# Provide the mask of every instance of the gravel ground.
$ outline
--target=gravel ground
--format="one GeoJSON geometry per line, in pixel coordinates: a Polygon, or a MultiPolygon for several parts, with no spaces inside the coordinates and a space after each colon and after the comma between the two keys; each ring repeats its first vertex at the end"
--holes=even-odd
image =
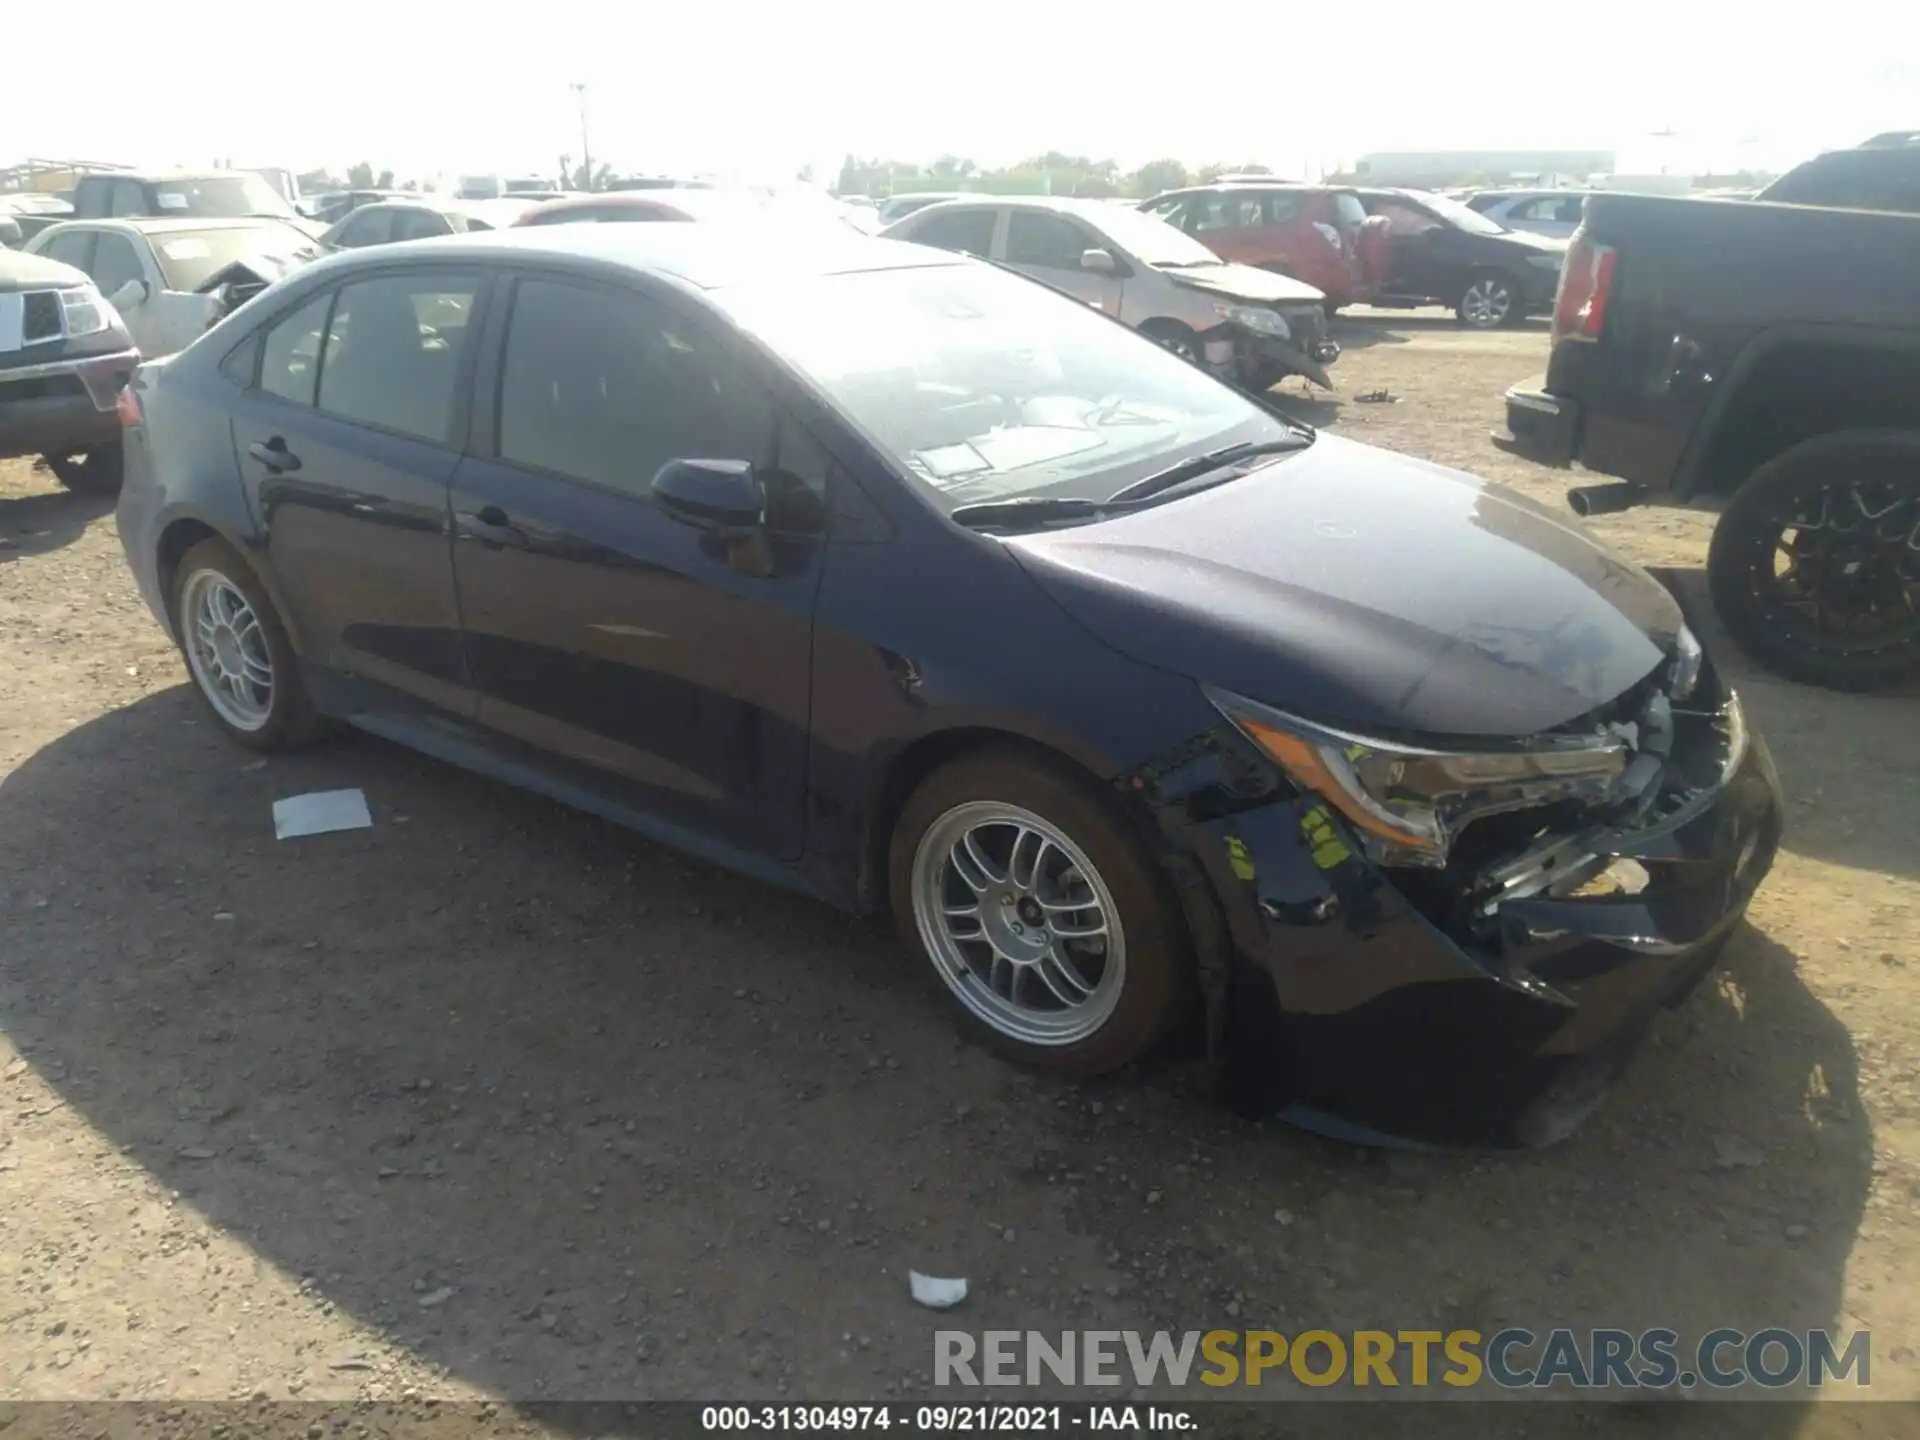
{"type": "MultiPolygon", "coordinates": [[[[1920,699],[1838,697],[1767,679],[1721,648],[1778,756],[1792,806],[1787,848],[1715,981],[1670,1017],[1595,1121],[1556,1150],[1511,1158],[1371,1154],[1220,1113],[1180,1062],[1088,1086],[1031,1078],[961,1043],[887,932],[662,851],[606,824],[366,738],[264,763],[224,742],[191,704],[182,667],[134,595],[106,508],[67,496],[23,461],[0,464],[0,1035],[0,1400],[370,1400],[901,1397],[928,1391],[935,1317],[908,1302],[907,1267],[971,1278],[965,1328],[1621,1326],[1871,1326],[1874,1395],[1918,1397],[1915,1202],[1920,1199],[1920,764],[1920,699]],[[277,845],[268,809],[278,795],[363,786],[376,818],[372,830],[277,845]]],[[[1472,336],[1437,317],[1360,314],[1341,320],[1340,394],[1301,411],[1345,435],[1495,476],[1557,503],[1567,479],[1502,456],[1486,443],[1503,387],[1544,363],[1543,330],[1472,336]],[[1397,403],[1353,402],[1385,386],[1397,403]]],[[[1609,539],[1699,594],[1705,518],[1648,510],[1597,522],[1609,539]]],[[[1743,1411],[1760,1434],[1809,1433],[1831,1406],[1743,1411]]]]}

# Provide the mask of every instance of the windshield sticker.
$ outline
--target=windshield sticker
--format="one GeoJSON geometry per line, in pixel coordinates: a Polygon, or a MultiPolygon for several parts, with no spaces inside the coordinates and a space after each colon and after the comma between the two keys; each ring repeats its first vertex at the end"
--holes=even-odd
{"type": "Polygon", "coordinates": [[[189,197],[181,192],[156,192],[156,200],[160,209],[174,211],[186,211],[189,207],[189,197]]]}
{"type": "Polygon", "coordinates": [[[205,259],[212,253],[205,241],[196,237],[184,237],[165,242],[162,247],[162,253],[168,259],[178,261],[205,259]]]}

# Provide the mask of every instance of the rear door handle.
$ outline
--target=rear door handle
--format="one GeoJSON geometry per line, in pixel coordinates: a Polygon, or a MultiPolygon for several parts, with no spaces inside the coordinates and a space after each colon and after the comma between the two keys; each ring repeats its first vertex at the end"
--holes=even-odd
{"type": "Polygon", "coordinates": [[[279,436],[273,436],[264,442],[254,442],[248,446],[248,455],[275,474],[296,471],[301,468],[300,458],[289,451],[283,438],[279,436]]]}
{"type": "Polygon", "coordinates": [[[464,535],[494,547],[526,548],[530,542],[526,533],[511,523],[506,513],[499,506],[489,505],[476,512],[463,512],[458,516],[460,532],[464,535]]]}

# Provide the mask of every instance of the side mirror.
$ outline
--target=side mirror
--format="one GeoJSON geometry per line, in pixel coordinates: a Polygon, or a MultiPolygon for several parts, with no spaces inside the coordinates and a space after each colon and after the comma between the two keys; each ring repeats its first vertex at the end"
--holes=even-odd
{"type": "Polygon", "coordinates": [[[681,522],[706,530],[741,530],[762,525],[766,504],[765,490],[751,462],[734,459],[685,458],[672,460],[663,465],[651,481],[651,492],[664,513],[681,522]]]}
{"type": "Polygon", "coordinates": [[[1080,268],[1085,271],[1100,274],[1113,274],[1117,268],[1114,256],[1105,248],[1087,248],[1080,255],[1080,268]]]}
{"type": "Polygon", "coordinates": [[[106,297],[116,310],[123,312],[145,302],[150,296],[151,290],[147,280],[135,278],[126,282],[111,295],[106,297]]]}

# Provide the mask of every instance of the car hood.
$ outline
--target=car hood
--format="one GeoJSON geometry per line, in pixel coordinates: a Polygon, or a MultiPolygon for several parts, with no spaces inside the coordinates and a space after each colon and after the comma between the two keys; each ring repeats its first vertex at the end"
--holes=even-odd
{"type": "Polygon", "coordinates": [[[1325,294],[1315,287],[1293,278],[1250,266],[1229,262],[1213,265],[1155,267],[1159,273],[1178,283],[1233,299],[1269,304],[1291,302],[1316,304],[1325,300],[1325,294]]]}
{"type": "Polygon", "coordinates": [[[0,252],[0,293],[10,293],[28,289],[64,288],[86,283],[88,277],[76,268],[39,255],[7,250],[0,252]]]}
{"type": "Polygon", "coordinates": [[[1670,650],[1683,618],[1674,599],[1652,577],[1594,540],[1575,521],[1474,477],[1323,434],[1308,449],[1202,492],[1098,523],[1008,540],[1011,551],[1058,604],[1106,643],[1144,663],[1204,680],[1320,722],[1368,731],[1463,737],[1520,736],[1552,729],[1611,701],[1649,674],[1670,650]]]}

